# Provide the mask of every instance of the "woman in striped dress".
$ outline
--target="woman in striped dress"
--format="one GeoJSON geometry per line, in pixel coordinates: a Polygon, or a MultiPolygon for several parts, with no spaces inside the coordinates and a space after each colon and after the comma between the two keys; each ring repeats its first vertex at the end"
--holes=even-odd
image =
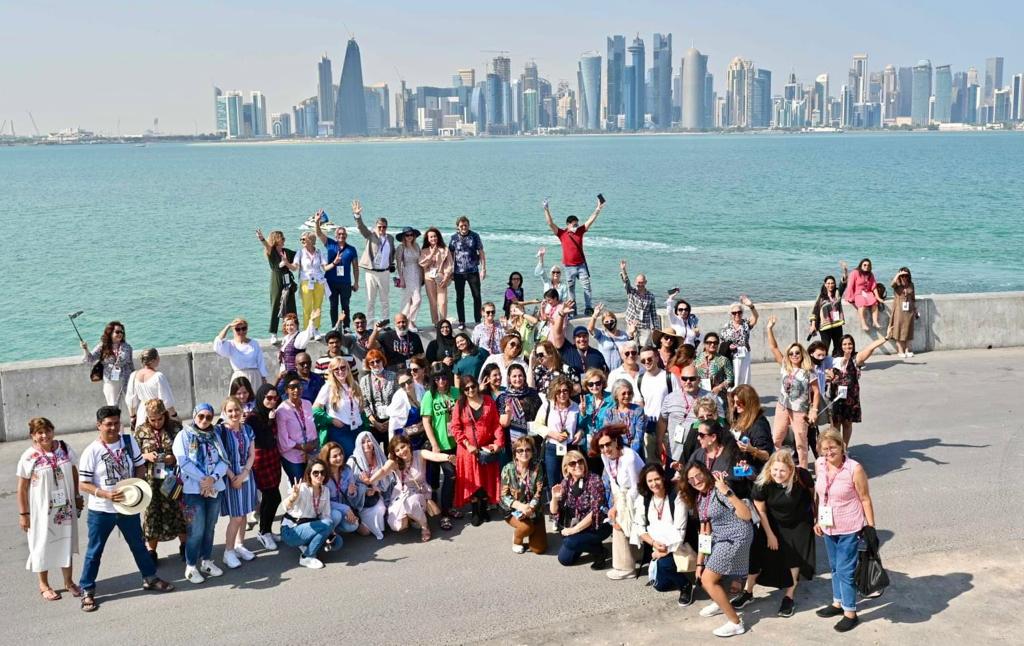
{"type": "Polygon", "coordinates": [[[228,463],[228,470],[225,476],[225,488],[221,506],[221,516],[229,517],[225,540],[224,563],[230,568],[238,568],[241,563],[239,559],[248,561],[254,559],[254,554],[243,546],[246,516],[256,508],[256,485],[255,478],[250,477],[255,457],[255,437],[252,428],[243,422],[242,404],[236,399],[229,396],[222,405],[222,422],[217,425],[216,432],[224,447],[228,463]]]}

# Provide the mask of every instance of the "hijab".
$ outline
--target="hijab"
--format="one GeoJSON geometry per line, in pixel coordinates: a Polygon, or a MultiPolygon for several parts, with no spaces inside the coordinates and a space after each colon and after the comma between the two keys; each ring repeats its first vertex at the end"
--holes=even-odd
{"type": "Polygon", "coordinates": [[[277,447],[275,421],[270,418],[270,409],[264,405],[265,395],[275,390],[272,385],[265,383],[256,390],[254,410],[248,414],[246,421],[254,432],[256,447],[260,449],[271,449],[277,447]]]}
{"type": "MultiPolygon", "coordinates": [[[[373,443],[377,469],[382,468],[387,459],[379,442],[374,439],[372,434],[368,431],[362,431],[357,436],[355,442],[355,447],[349,461],[354,461],[361,471],[370,476],[375,472],[370,468],[363,449],[363,445],[364,439],[369,438],[373,443]]],[[[389,490],[393,487],[395,479],[394,474],[389,474],[378,481],[377,485],[380,490],[384,492],[389,490]]]]}

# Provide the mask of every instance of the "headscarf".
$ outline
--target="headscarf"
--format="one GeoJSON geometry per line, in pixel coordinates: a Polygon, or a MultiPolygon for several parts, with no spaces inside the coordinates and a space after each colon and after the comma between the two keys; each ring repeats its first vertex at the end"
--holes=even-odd
{"type": "Polygon", "coordinates": [[[256,447],[260,449],[269,449],[276,448],[276,423],[270,417],[271,410],[264,405],[265,395],[276,390],[268,383],[264,383],[257,389],[255,397],[255,406],[253,410],[248,416],[246,421],[254,432],[256,447]]]}
{"type": "MultiPolygon", "coordinates": [[[[361,471],[370,476],[375,472],[371,470],[362,447],[365,438],[369,438],[373,443],[376,460],[378,469],[382,467],[387,459],[382,448],[369,431],[362,431],[356,436],[354,452],[350,459],[355,461],[361,471]]],[[[394,485],[395,478],[394,474],[388,474],[377,482],[377,487],[383,492],[388,492],[394,485]]]]}
{"type": "Polygon", "coordinates": [[[186,451],[191,461],[202,468],[206,466],[205,458],[208,446],[213,446],[222,461],[228,462],[227,455],[222,443],[215,432],[215,425],[211,424],[206,430],[200,429],[195,425],[195,416],[202,412],[216,413],[210,403],[200,403],[195,406],[193,413],[193,424],[186,427],[184,431],[187,435],[185,437],[186,451]]]}

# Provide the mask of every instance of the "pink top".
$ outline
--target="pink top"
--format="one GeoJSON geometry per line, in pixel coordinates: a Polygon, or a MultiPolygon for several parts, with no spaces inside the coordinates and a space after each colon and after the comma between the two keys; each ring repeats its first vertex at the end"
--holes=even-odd
{"type": "Polygon", "coordinates": [[[866,523],[862,504],[854,483],[854,469],[859,464],[848,456],[834,477],[829,477],[826,458],[820,456],[816,462],[816,479],[815,490],[818,497],[818,505],[830,505],[832,509],[833,527],[821,528],[825,534],[836,536],[858,533],[866,523]]]}
{"type": "Polygon", "coordinates": [[[301,399],[302,411],[298,411],[287,399],[277,407],[275,418],[277,425],[277,439],[279,452],[284,459],[293,463],[306,463],[306,455],[298,445],[311,440],[318,441],[318,434],[312,414],[312,406],[309,401],[301,399]]]}
{"type": "Polygon", "coordinates": [[[847,287],[844,295],[844,299],[851,303],[855,302],[855,298],[863,293],[870,294],[874,299],[874,293],[876,286],[876,282],[873,273],[864,273],[856,269],[850,272],[847,287]]]}

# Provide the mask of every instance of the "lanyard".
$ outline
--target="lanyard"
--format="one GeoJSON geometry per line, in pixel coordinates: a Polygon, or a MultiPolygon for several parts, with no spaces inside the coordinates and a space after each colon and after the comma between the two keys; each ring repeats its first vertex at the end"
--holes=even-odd
{"type": "Polygon", "coordinates": [[[357,406],[351,390],[349,387],[343,385],[342,388],[344,394],[349,400],[351,416],[351,419],[358,419],[357,406]]]}
{"type": "Polygon", "coordinates": [[[57,475],[58,471],[58,460],[56,454],[56,446],[53,451],[49,453],[40,450],[40,458],[50,466],[54,480],[54,485],[59,486],[57,475]]]}
{"type": "Polygon", "coordinates": [[[666,502],[666,499],[662,499],[661,504],[654,503],[655,512],[658,520],[660,521],[662,519],[666,502]]]}
{"type": "Polygon", "coordinates": [[[559,418],[560,424],[560,431],[568,434],[570,431],[566,428],[569,417],[569,409],[568,407],[565,409],[557,409],[556,407],[556,412],[559,418]]]}
{"type": "MultiPolygon", "coordinates": [[[[119,480],[125,479],[127,477],[125,469],[122,462],[123,449],[119,447],[116,451],[112,451],[106,443],[101,440],[101,444],[112,461],[112,466],[119,480]]],[[[121,444],[120,439],[118,444],[121,444]]]]}
{"type": "Polygon", "coordinates": [[[618,468],[620,457],[613,462],[609,461],[609,472],[611,476],[612,481],[618,484],[617,480],[618,468]]]}
{"type": "Polygon", "coordinates": [[[842,471],[845,465],[845,458],[843,465],[838,468],[834,478],[830,480],[828,477],[828,464],[826,461],[825,468],[826,472],[825,477],[825,484],[824,499],[826,507],[828,504],[831,486],[835,483],[842,471]]]}
{"type": "Polygon", "coordinates": [[[698,502],[698,511],[701,522],[710,523],[710,517],[709,513],[711,501],[714,495],[714,488],[709,493],[702,497],[704,502],[698,502]]]}
{"type": "Polygon", "coordinates": [[[318,519],[320,517],[321,495],[311,488],[312,501],[315,515],[318,519]]]}
{"type": "Polygon", "coordinates": [[[525,473],[523,477],[520,478],[520,487],[523,492],[527,494],[531,491],[531,470],[529,466],[528,466],[525,473]]]}
{"type": "Polygon", "coordinates": [[[304,445],[307,441],[307,430],[306,426],[305,421],[293,405],[292,409],[295,416],[301,428],[302,432],[302,439],[304,445]]]}
{"type": "Polygon", "coordinates": [[[708,470],[710,471],[712,470],[712,466],[717,458],[721,452],[720,447],[714,456],[712,456],[706,452],[705,457],[705,463],[708,470]]]}

